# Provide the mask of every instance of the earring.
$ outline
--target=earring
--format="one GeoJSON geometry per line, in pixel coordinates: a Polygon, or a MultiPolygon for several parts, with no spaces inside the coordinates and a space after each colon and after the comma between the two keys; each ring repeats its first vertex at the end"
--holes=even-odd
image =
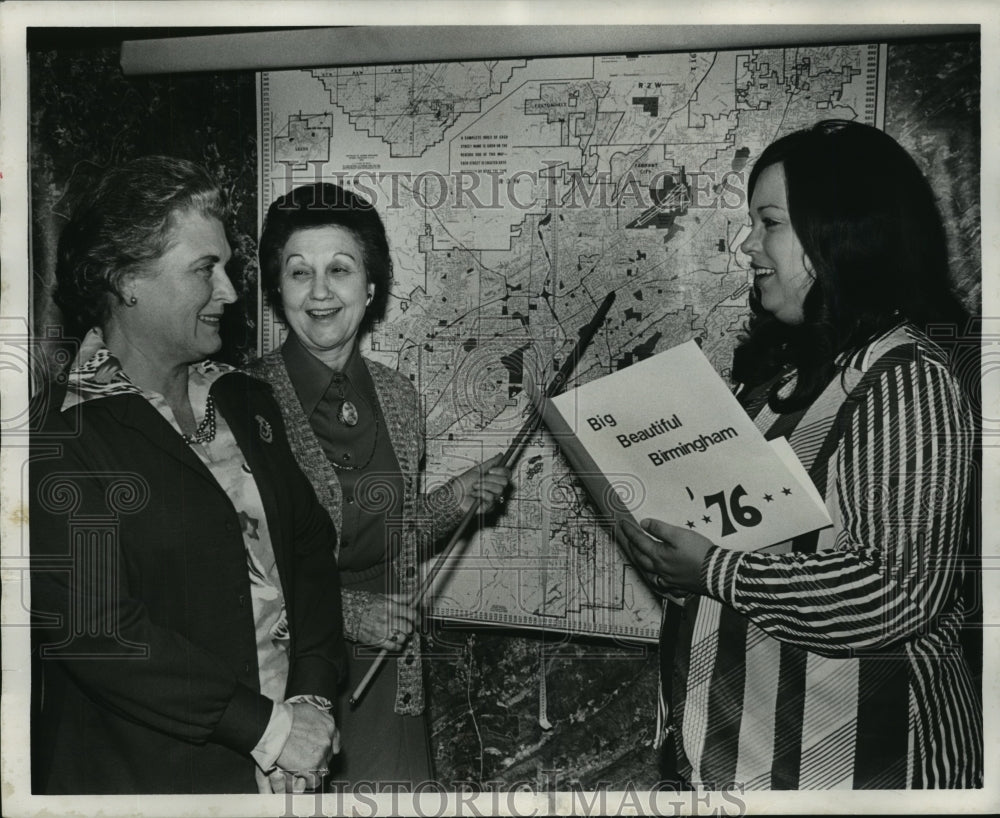
{"type": "Polygon", "coordinates": [[[137,304],[138,300],[136,296],[132,295],[129,299],[128,302],[130,306],[134,306],[137,304]]]}
{"type": "Polygon", "coordinates": [[[373,298],[373,294],[369,293],[366,300],[366,306],[369,306],[372,302],[373,298]]]}

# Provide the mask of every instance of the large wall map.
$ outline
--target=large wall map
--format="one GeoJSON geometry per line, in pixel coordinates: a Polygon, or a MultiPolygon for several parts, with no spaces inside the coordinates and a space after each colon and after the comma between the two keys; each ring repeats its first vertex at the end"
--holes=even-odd
{"type": "MultiPolygon", "coordinates": [[[[414,381],[426,409],[428,483],[432,486],[505,447],[524,420],[526,377],[545,382],[610,290],[618,295],[610,317],[576,371],[575,383],[584,383],[695,336],[716,368],[725,376],[737,334],[746,319],[748,275],[738,248],[746,229],[745,177],[756,155],[777,136],[828,117],[882,124],[886,48],[878,45],[846,46],[424,64],[267,72],[259,75],[261,208],[296,185],[323,179],[349,186],[373,200],[386,223],[396,269],[388,317],[364,343],[363,353],[398,369],[414,381]]],[[[473,535],[464,557],[439,583],[432,613],[450,619],[628,638],[656,639],[660,603],[624,561],[548,434],[537,432],[516,465],[514,492],[503,511],[473,535]]],[[[261,350],[280,344],[283,328],[266,311],[260,318],[261,350]]],[[[638,400],[657,400],[654,383],[638,400]]]]}

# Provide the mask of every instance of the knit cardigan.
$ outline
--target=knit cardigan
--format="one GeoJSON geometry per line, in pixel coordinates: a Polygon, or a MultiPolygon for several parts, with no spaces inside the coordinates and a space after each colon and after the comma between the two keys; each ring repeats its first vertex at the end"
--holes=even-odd
{"type": "MultiPolygon", "coordinates": [[[[415,388],[401,373],[366,358],[365,363],[372,378],[389,436],[403,479],[403,517],[399,534],[403,540],[393,565],[400,592],[409,596],[417,587],[419,558],[454,529],[462,515],[454,480],[425,495],[421,489],[421,466],[424,455],[424,418],[415,388]]],[[[270,384],[284,419],[292,451],[338,531],[342,528],[342,493],[339,480],[305,414],[289,376],[279,348],[251,363],[246,369],[249,374],[270,384]]],[[[397,660],[397,684],[395,712],[406,715],[418,715],[424,711],[424,698],[420,640],[416,637],[409,640],[403,653],[397,660]]],[[[343,588],[342,597],[346,638],[358,642],[361,625],[376,605],[383,604],[380,594],[343,588]]]]}

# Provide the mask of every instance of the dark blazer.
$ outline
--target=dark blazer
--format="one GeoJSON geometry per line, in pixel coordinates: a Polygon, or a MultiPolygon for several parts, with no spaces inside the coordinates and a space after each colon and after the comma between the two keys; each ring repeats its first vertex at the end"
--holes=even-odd
{"type": "MultiPolygon", "coordinates": [[[[32,790],[37,793],[141,793],[256,792],[251,755],[271,715],[272,702],[260,693],[249,576],[240,520],[227,495],[169,423],[142,396],[125,394],[101,398],[60,413],[63,391],[57,387],[46,396],[50,405],[32,442],[30,519],[33,631],[32,790]]],[[[334,560],[335,530],[291,454],[279,410],[265,385],[238,372],[222,376],[211,386],[217,408],[230,425],[258,485],[262,497],[286,604],[290,629],[290,670],[286,696],[317,693],[333,700],[345,666],[340,589],[334,560]]]]}

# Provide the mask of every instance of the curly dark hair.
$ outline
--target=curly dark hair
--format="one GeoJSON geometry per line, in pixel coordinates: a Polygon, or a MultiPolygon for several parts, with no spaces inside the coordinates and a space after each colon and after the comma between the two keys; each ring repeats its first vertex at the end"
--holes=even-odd
{"type": "Polygon", "coordinates": [[[280,292],[281,272],[281,256],[286,243],[295,232],[312,228],[338,226],[349,230],[361,244],[367,280],[374,285],[374,295],[361,323],[360,334],[369,331],[375,322],[384,318],[391,288],[393,270],[386,233],[382,220],[372,204],[353,192],[331,183],[316,183],[295,188],[271,204],[264,222],[259,247],[261,285],[268,302],[280,320],[287,323],[280,292]]]}
{"type": "Polygon", "coordinates": [[[189,209],[225,223],[227,212],[220,189],[204,168],[187,160],[163,156],[145,156],[108,169],[93,188],[81,196],[59,237],[53,296],[71,335],[80,337],[93,327],[105,325],[115,300],[124,303],[120,288],[123,277],[138,270],[165,252],[174,215],[189,209]]]}
{"type": "Polygon", "coordinates": [[[815,280],[804,300],[802,324],[786,325],[762,309],[756,289],[751,294],[752,316],[734,354],[733,377],[748,387],[764,383],[790,363],[799,373],[793,392],[781,399],[773,386],[768,402],[776,412],[787,412],[809,405],[837,373],[836,357],[856,351],[904,319],[921,329],[945,323],[964,329],[969,317],[951,288],[945,231],[929,184],[910,155],[888,135],[871,126],[843,120],[827,120],[779,138],[760,154],[747,181],[749,198],[763,170],[780,162],[784,171],[790,222],[815,272],[815,280]]]}

